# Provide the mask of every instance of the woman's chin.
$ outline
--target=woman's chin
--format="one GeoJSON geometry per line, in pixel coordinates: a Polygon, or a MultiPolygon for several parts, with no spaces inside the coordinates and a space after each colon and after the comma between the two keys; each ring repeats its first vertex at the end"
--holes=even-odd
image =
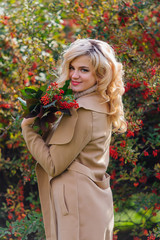
{"type": "Polygon", "coordinates": [[[80,92],[84,90],[79,86],[75,86],[71,85],[71,88],[73,92],[80,92]]]}

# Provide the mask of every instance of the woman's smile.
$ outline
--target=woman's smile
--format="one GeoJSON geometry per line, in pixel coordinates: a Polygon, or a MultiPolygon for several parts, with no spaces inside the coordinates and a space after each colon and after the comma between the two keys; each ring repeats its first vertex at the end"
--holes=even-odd
{"type": "Polygon", "coordinates": [[[79,85],[81,82],[76,81],[72,80],[71,79],[71,84],[75,86],[79,85]]]}

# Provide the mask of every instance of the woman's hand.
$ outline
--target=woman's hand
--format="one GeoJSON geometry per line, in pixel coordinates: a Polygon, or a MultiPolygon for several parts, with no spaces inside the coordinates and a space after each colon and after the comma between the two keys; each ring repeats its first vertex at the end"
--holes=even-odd
{"type": "Polygon", "coordinates": [[[33,124],[36,117],[31,117],[33,118],[24,118],[21,123],[21,128],[23,128],[25,126],[32,125],[33,124]]]}

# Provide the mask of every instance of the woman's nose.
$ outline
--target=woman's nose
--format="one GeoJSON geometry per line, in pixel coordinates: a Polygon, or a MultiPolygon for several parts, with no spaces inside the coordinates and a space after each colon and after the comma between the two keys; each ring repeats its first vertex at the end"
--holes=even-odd
{"type": "Polygon", "coordinates": [[[72,78],[79,78],[79,71],[78,70],[74,70],[73,75],[72,73],[72,78]]]}

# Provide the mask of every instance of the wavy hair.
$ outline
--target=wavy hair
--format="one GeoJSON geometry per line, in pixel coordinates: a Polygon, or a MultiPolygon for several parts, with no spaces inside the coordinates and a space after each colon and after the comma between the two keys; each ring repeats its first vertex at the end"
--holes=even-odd
{"type": "Polygon", "coordinates": [[[87,55],[90,57],[97,77],[97,90],[101,95],[105,101],[108,106],[109,111],[108,114],[110,116],[112,123],[114,132],[125,132],[127,128],[127,125],[124,117],[124,113],[122,100],[122,96],[124,92],[123,73],[122,64],[116,60],[115,54],[113,48],[109,44],[105,42],[100,40],[90,39],[79,39],[74,42],[64,51],[60,74],[58,81],[59,86],[63,86],[66,80],[69,79],[69,71],[70,63],[76,58],[80,56],[87,55]]]}

